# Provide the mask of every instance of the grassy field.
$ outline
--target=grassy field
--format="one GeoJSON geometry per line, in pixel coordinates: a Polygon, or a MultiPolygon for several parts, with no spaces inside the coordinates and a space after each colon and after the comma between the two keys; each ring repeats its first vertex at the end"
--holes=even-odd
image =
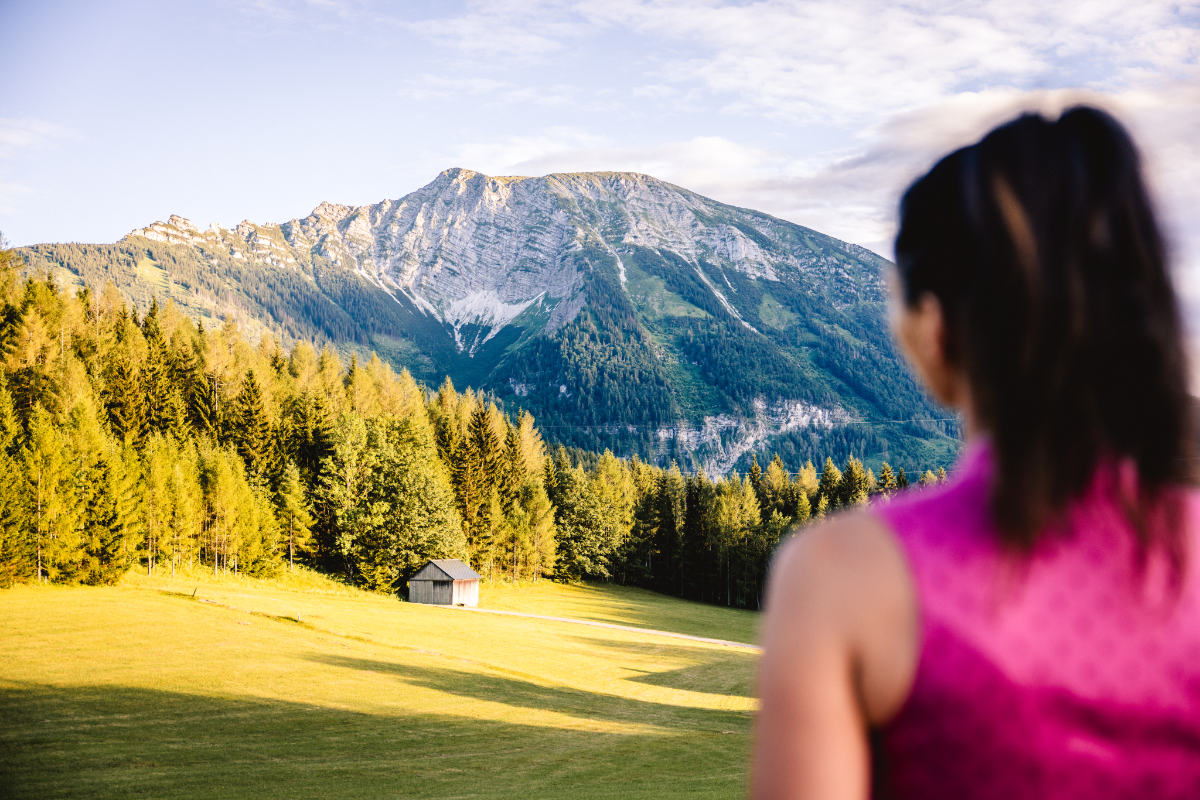
{"type": "MultiPolygon", "coordinates": [[[[110,589],[22,586],[0,592],[0,797],[270,797],[541,798],[735,797],[744,794],[752,710],[753,651],[643,633],[418,605],[353,590],[307,572],[274,581],[232,578],[216,580],[202,573],[173,579],[132,575],[110,589]]],[[[482,586],[481,606],[669,630],[731,640],[755,642],[755,616],[612,586],[564,586],[543,584],[482,586]]]]}

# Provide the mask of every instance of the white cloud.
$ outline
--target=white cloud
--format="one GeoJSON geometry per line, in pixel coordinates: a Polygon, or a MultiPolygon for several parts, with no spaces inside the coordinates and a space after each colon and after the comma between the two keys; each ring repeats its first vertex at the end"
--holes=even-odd
{"type": "Polygon", "coordinates": [[[452,163],[493,175],[518,174],[536,171],[578,171],[591,168],[577,166],[562,170],[541,168],[542,164],[574,164],[587,163],[586,153],[602,150],[609,144],[608,140],[585,130],[564,126],[550,128],[539,134],[506,137],[502,139],[490,139],[466,143],[460,146],[451,158],[452,163]]]}
{"type": "Polygon", "coordinates": [[[393,16],[392,21],[400,27],[427,38],[435,43],[454,48],[462,52],[485,56],[499,56],[512,59],[528,59],[561,50],[572,40],[588,33],[581,19],[573,13],[568,3],[554,0],[478,0],[468,3],[464,13],[417,20],[412,20],[393,16]]]}
{"type": "Polygon", "coordinates": [[[1098,88],[1127,84],[1148,68],[1158,75],[1190,72],[1200,54],[1200,25],[1180,23],[1197,3],[1078,2],[1058,5],[998,0],[950,10],[931,0],[902,4],[883,2],[812,3],[799,0],[763,0],[739,5],[651,0],[613,0],[581,7],[590,22],[621,27],[677,44],[689,53],[663,59],[658,81],[678,84],[703,83],[709,90],[730,99],[729,111],[752,112],[819,123],[863,121],[934,103],[965,90],[1005,86],[1028,88],[1079,82],[1071,72],[1087,73],[1086,84],[1098,88]]]}
{"type": "Polygon", "coordinates": [[[21,151],[45,147],[62,140],[77,138],[77,134],[68,128],[43,120],[26,118],[22,119],[0,118],[0,159],[12,158],[21,151]]]}

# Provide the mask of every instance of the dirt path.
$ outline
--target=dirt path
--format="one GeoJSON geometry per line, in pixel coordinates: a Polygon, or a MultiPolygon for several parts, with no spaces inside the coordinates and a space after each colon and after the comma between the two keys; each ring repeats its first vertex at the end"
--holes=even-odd
{"type": "Polygon", "coordinates": [[[543,615],[504,610],[462,606],[435,606],[471,612],[497,614],[570,623],[646,634],[650,634],[751,650],[757,652],[761,651],[761,647],[753,644],[686,634],[649,628],[573,618],[543,615]]]}

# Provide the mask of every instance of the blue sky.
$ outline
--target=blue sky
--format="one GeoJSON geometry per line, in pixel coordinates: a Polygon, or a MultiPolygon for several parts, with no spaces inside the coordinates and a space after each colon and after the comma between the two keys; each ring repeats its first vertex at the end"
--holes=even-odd
{"type": "Polygon", "coordinates": [[[563,170],[624,169],[647,172],[727,202],[757,208],[889,254],[897,193],[941,152],[966,142],[1020,108],[1056,109],[1078,98],[1104,104],[1128,122],[1141,142],[1178,254],[1183,288],[1199,311],[1200,307],[1200,3],[1077,1],[1056,10],[1021,0],[988,3],[599,0],[385,3],[368,0],[215,0],[211,2],[9,2],[0,9],[0,229],[14,245],[48,241],[113,241],[134,228],[177,212],[199,224],[280,221],[302,216],[323,200],[359,204],[403,196],[451,165],[497,174],[539,174],[563,170]]]}

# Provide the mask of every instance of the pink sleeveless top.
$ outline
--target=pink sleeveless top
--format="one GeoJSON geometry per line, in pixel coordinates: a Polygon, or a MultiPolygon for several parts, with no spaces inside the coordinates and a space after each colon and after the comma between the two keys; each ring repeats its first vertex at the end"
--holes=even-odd
{"type": "Polygon", "coordinates": [[[1023,559],[1002,554],[987,511],[991,460],[986,439],[969,444],[946,483],[925,489],[907,491],[872,507],[900,541],[915,582],[920,612],[921,650],[913,689],[897,716],[873,736],[873,796],[881,798],[1200,798],[1200,564],[1200,492],[1186,491],[1179,525],[1184,527],[1190,553],[1180,593],[1169,593],[1163,559],[1152,559],[1139,583],[1132,530],[1116,504],[1116,472],[1097,478],[1088,494],[1072,507],[1061,532],[1023,559]]]}

